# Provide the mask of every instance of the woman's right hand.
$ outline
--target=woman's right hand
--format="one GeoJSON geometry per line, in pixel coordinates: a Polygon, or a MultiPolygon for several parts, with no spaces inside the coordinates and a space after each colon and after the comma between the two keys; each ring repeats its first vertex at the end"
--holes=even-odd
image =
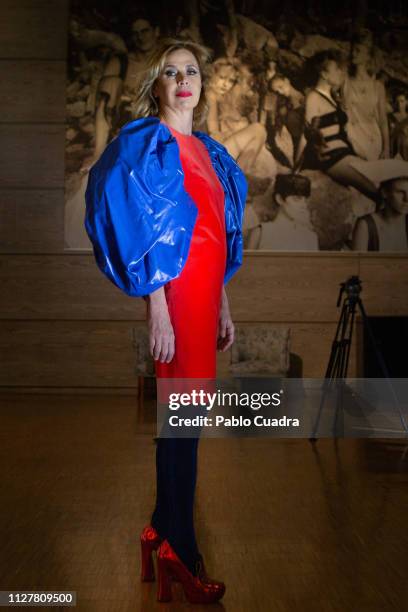
{"type": "Polygon", "coordinates": [[[163,363],[168,363],[173,359],[175,350],[175,338],[173,328],[170,317],[163,287],[148,295],[147,297],[147,317],[149,333],[149,340],[150,352],[154,360],[159,360],[163,363]]]}

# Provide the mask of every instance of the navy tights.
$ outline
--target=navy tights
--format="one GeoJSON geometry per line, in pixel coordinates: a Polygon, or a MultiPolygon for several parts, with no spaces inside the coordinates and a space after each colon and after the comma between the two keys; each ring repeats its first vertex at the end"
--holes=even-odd
{"type": "Polygon", "coordinates": [[[152,516],[151,523],[161,538],[168,540],[173,549],[191,573],[195,574],[195,565],[199,557],[199,553],[194,530],[194,500],[197,472],[197,454],[199,438],[158,438],[156,442],[156,462],[157,482],[156,505],[152,516]]]}

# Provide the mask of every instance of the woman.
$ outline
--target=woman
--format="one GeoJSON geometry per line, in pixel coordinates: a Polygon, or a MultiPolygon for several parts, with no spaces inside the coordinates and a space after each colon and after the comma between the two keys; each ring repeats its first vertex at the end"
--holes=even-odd
{"type": "Polygon", "coordinates": [[[304,127],[304,104],[305,98],[303,94],[294,88],[288,77],[277,73],[270,82],[271,91],[278,95],[277,111],[274,129],[276,135],[283,130],[284,125],[291,137],[292,151],[292,157],[288,157],[292,160],[290,167],[293,167],[293,156],[296,156],[296,152],[300,142],[304,127]]]}
{"type": "Polygon", "coordinates": [[[317,53],[309,61],[315,73],[315,84],[306,97],[305,110],[306,129],[298,148],[296,167],[319,169],[341,184],[354,187],[362,193],[378,203],[379,195],[376,185],[355,168],[353,163],[363,161],[356,154],[349,140],[345,129],[348,119],[347,115],[338,101],[333,96],[333,90],[338,90],[344,82],[345,72],[341,56],[337,50],[328,50],[317,53]]]}
{"type": "MultiPolygon", "coordinates": [[[[193,121],[198,126],[206,117],[205,97],[207,50],[196,42],[173,39],[162,39],[149,61],[136,104],[140,118],[126,125],[108,147],[91,171],[87,194],[86,228],[93,243],[97,264],[108,278],[129,295],[146,298],[151,351],[154,359],[159,392],[160,379],[216,378],[216,349],[227,351],[234,339],[234,330],[224,285],[242,263],[242,220],[247,187],[244,175],[224,147],[201,131],[192,132],[193,121]]],[[[142,556],[142,580],[154,580],[151,552],[158,549],[158,601],[171,601],[171,575],[179,579],[190,603],[209,603],[219,600],[225,591],[225,585],[207,577],[196,541],[193,520],[193,509],[197,464],[197,438],[169,438],[159,437],[156,451],[157,485],[156,505],[151,521],[141,534],[142,556]]]]}
{"type": "Polygon", "coordinates": [[[395,107],[394,112],[390,113],[391,139],[391,152],[393,157],[398,156],[405,160],[408,160],[408,100],[406,94],[403,92],[399,92],[395,98],[395,107]]]}
{"type": "Polygon", "coordinates": [[[236,62],[223,57],[214,62],[214,73],[209,84],[208,98],[209,108],[207,123],[209,134],[224,144],[230,154],[245,172],[255,174],[258,156],[266,141],[266,131],[263,125],[257,121],[255,116],[248,118],[245,105],[254,108],[258,105],[253,102],[256,97],[254,90],[254,79],[249,66],[241,62],[236,62]]]}
{"type": "Polygon", "coordinates": [[[209,79],[206,93],[206,97],[209,107],[206,121],[209,134],[220,142],[225,136],[225,127],[222,122],[222,102],[226,94],[231,91],[238,78],[238,73],[237,66],[235,61],[225,57],[221,57],[214,61],[212,65],[212,73],[209,79]]]}
{"type": "Polygon", "coordinates": [[[349,72],[345,79],[343,87],[343,95],[348,117],[347,131],[348,137],[357,155],[364,159],[372,161],[390,157],[390,148],[386,98],[384,85],[380,80],[376,79],[374,61],[375,51],[370,35],[361,35],[353,41],[351,56],[351,64],[349,72]]]}
{"type": "Polygon", "coordinates": [[[303,107],[304,103],[304,95],[293,87],[289,78],[281,74],[276,74],[271,80],[270,85],[272,91],[281,95],[288,99],[290,101],[292,108],[297,109],[303,107]]]}

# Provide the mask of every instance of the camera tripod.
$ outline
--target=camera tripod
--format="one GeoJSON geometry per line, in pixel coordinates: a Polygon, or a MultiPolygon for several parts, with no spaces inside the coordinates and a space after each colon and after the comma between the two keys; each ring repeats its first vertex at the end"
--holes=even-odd
{"type": "Polygon", "coordinates": [[[314,426],[312,435],[309,439],[312,443],[317,441],[317,433],[324,404],[329,393],[332,389],[335,379],[340,381],[340,392],[336,397],[336,405],[333,428],[333,435],[337,433],[339,410],[342,406],[342,393],[347,375],[356,310],[358,308],[361,315],[364,327],[367,331],[370,342],[383,375],[388,383],[393,401],[397,409],[404,431],[408,436],[408,427],[400,406],[391,381],[388,369],[382,354],[378,347],[363,305],[360,295],[363,286],[358,276],[352,276],[340,285],[337,307],[339,307],[344,293],[344,298],[335,337],[332,343],[331,352],[325,376],[319,410],[314,426]]]}

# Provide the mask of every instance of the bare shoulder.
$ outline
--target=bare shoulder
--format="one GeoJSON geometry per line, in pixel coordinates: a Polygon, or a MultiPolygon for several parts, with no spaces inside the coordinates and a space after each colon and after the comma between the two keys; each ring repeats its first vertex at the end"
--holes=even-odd
{"type": "Polygon", "coordinates": [[[313,89],[312,89],[306,94],[305,99],[307,101],[316,101],[320,100],[320,95],[313,89]]]}
{"type": "Polygon", "coordinates": [[[118,76],[120,73],[121,64],[119,59],[117,55],[113,55],[108,61],[105,67],[104,72],[104,76],[118,76]]]}
{"type": "Polygon", "coordinates": [[[322,107],[322,98],[316,91],[312,90],[306,94],[305,100],[305,104],[307,107],[316,109],[322,107]]]}
{"type": "Polygon", "coordinates": [[[305,102],[306,116],[307,121],[311,121],[313,117],[318,116],[324,113],[324,108],[321,97],[318,93],[312,90],[306,96],[305,102]]]}

